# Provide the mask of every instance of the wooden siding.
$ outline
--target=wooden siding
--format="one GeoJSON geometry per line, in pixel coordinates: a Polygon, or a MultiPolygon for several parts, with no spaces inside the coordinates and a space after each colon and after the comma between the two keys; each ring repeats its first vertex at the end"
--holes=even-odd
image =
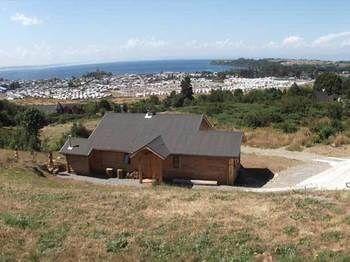
{"type": "Polygon", "coordinates": [[[89,161],[89,157],[85,156],[70,155],[66,155],[67,164],[70,166],[71,171],[75,172],[76,174],[83,175],[89,175],[90,171],[89,161]]]}
{"type": "Polygon", "coordinates": [[[95,150],[91,153],[90,162],[90,167],[92,172],[97,173],[105,173],[106,168],[113,168],[114,170],[121,169],[128,170],[128,165],[124,163],[124,152],[106,151],[95,150]]]}
{"type": "MultiPolygon", "coordinates": [[[[237,174],[238,167],[234,166],[231,167],[231,172],[229,165],[230,158],[224,157],[193,156],[181,155],[180,158],[180,168],[177,169],[173,168],[173,156],[169,156],[163,163],[163,178],[181,178],[199,180],[209,180],[218,181],[219,184],[233,184],[237,174]]],[[[235,162],[240,162],[237,158],[235,162]]]]}
{"type": "Polygon", "coordinates": [[[78,174],[85,175],[89,175],[89,173],[105,173],[106,168],[112,168],[116,170],[120,168],[128,171],[141,170],[143,178],[155,179],[159,180],[176,178],[200,180],[207,180],[218,181],[219,184],[232,185],[236,179],[240,165],[240,158],[217,157],[201,156],[179,155],[180,168],[173,168],[173,154],[164,160],[161,159],[148,150],[143,150],[138,153],[131,159],[131,163],[128,165],[124,163],[124,152],[104,151],[100,151],[94,150],[89,157],[69,155],[67,155],[67,162],[70,166],[72,170],[78,174]]]}
{"type": "Polygon", "coordinates": [[[145,178],[150,179],[155,179],[161,182],[163,177],[163,171],[162,173],[163,164],[163,160],[150,151],[146,149],[144,149],[136,154],[136,155],[132,160],[132,165],[136,167],[137,166],[136,170],[143,173],[142,174],[142,178],[145,179],[145,178]]]}

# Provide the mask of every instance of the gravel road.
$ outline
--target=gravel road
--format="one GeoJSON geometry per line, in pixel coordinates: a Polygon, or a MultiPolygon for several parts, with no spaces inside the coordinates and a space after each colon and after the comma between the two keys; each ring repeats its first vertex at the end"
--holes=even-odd
{"type": "Polygon", "coordinates": [[[340,158],[328,157],[312,153],[289,151],[283,148],[277,149],[265,149],[249,147],[242,147],[242,153],[250,154],[276,156],[303,161],[303,163],[276,174],[273,179],[266,183],[261,189],[257,189],[257,191],[272,191],[281,190],[279,191],[298,189],[342,190],[343,189],[350,189],[350,158],[340,158]]]}

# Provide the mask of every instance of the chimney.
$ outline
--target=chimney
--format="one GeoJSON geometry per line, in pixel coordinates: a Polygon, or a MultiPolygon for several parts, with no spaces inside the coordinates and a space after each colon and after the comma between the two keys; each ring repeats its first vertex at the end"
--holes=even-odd
{"type": "Polygon", "coordinates": [[[145,119],[151,119],[153,115],[153,114],[148,111],[145,116],[145,119]]]}
{"type": "Polygon", "coordinates": [[[71,150],[73,149],[71,142],[71,135],[69,135],[68,138],[68,148],[66,149],[71,150]]]}

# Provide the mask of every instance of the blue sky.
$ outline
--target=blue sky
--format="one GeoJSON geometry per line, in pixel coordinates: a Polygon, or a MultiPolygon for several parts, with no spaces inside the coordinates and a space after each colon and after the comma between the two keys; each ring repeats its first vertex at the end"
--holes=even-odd
{"type": "Polygon", "coordinates": [[[213,1],[203,0],[58,0],[0,0],[0,66],[11,66],[74,63],[81,63],[136,60],[161,59],[224,58],[249,57],[282,57],[295,58],[350,59],[350,0],[219,0],[213,1]]]}

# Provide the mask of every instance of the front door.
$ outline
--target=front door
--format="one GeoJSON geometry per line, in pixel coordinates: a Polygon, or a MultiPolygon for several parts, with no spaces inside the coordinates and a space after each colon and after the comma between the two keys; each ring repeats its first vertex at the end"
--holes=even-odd
{"type": "Polygon", "coordinates": [[[145,150],[141,156],[142,160],[141,168],[142,170],[142,177],[144,178],[151,179],[155,179],[161,181],[162,179],[162,160],[151,152],[145,150]]]}

